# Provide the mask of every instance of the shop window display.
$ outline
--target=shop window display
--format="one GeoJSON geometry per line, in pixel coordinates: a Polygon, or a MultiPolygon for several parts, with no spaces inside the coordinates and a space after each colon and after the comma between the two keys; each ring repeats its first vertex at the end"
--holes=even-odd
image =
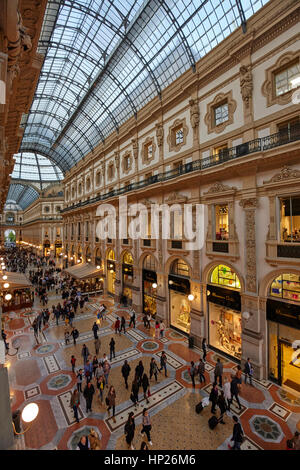
{"type": "Polygon", "coordinates": [[[280,227],[281,241],[286,243],[289,242],[300,243],[300,197],[289,197],[280,199],[280,227]]]}
{"type": "Polygon", "coordinates": [[[209,302],[209,343],[214,347],[236,357],[237,359],[241,359],[241,334],[242,330],[241,325],[241,313],[213,303],[209,302]]]}
{"type": "Polygon", "coordinates": [[[215,208],[215,236],[216,240],[228,240],[228,205],[216,205],[215,208]]]}
{"type": "Polygon", "coordinates": [[[190,311],[190,304],[187,295],[176,292],[170,291],[171,315],[171,325],[187,333],[190,333],[190,326],[191,322],[190,311]]]}

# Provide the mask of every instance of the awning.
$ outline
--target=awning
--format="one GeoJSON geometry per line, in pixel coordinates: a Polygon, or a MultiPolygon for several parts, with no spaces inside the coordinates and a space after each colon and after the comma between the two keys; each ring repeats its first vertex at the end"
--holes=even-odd
{"type": "Polygon", "coordinates": [[[7,276],[7,280],[4,281],[10,284],[9,289],[9,290],[14,289],[21,288],[32,287],[31,283],[23,273],[11,272],[5,271],[5,275],[7,276]]]}
{"type": "Polygon", "coordinates": [[[64,270],[64,271],[73,277],[81,280],[99,277],[102,276],[102,270],[97,268],[95,265],[88,263],[81,263],[65,269],[64,270]]]}

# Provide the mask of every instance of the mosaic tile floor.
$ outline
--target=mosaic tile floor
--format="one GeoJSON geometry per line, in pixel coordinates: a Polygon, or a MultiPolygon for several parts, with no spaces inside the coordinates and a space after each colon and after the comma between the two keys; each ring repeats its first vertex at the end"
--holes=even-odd
{"type": "MultiPolygon", "coordinates": [[[[166,330],[165,337],[159,340],[155,339],[153,329],[144,328],[141,314],[137,315],[136,328],[127,329],[125,334],[115,335],[113,325],[116,317],[123,315],[129,320],[128,310],[113,303],[110,297],[93,297],[84,312],[78,311],[74,323],[80,334],[76,344],[64,344],[64,323],[52,321],[40,335],[40,344],[36,345],[31,324],[40,305],[34,305],[32,311],[24,310],[7,317],[6,329],[10,345],[14,344],[17,335],[19,350],[15,356],[7,358],[13,410],[21,409],[30,402],[36,402],[40,408],[39,415],[25,436],[16,438],[15,449],[74,450],[81,436],[89,433],[89,428],[94,428],[101,441],[101,449],[127,449],[124,433],[124,425],[130,411],[134,411],[136,426],[134,445],[138,450],[143,439],[148,439],[140,435],[143,408],[147,406],[152,422],[151,438],[154,450],[178,450],[227,449],[231,439],[233,426],[232,413],[238,415],[246,436],[242,450],[279,449],[286,449],[286,440],[292,437],[296,429],[300,429],[300,399],[267,381],[254,381],[255,388],[243,383],[240,398],[242,410],[233,402],[232,409],[224,418],[225,425],[219,424],[213,431],[209,429],[210,405],[204,408],[200,415],[195,413],[195,405],[210,392],[214,366],[218,357],[222,359],[225,374],[229,376],[236,371],[236,364],[216,353],[209,351],[205,368],[206,383],[200,384],[197,376],[194,390],[187,370],[191,360],[197,361],[201,355],[201,350],[197,348],[190,350],[185,337],[170,329],[166,330]],[[109,358],[109,343],[112,336],[116,343],[116,357],[112,359],[108,385],[114,385],[117,394],[115,423],[101,402],[96,389],[91,412],[86,413],[85,398],[80,396],[79,423],[75,421],[70,404],[71,393],[76,385],[76,377],[72,372],[70,360],[72,354],[77,358],[76,370],[83,367],[81,351],[84,342],[93,357],[95,353],[93,334],[91,330],[100,301],[108,305],[108,312],[99,332],[101,344],[99,357],[106,353],[109,358]],[[139,405],[135,407],[130,399],[131,385],[135,368],[141,358],[148,376],[151,357],[155,358],[159,366],[162,350],[165,350],[168,360],[168,375],[158,373],[158,382],[153,376],[150,382],[151,394],[148,405],[140,388],[139,405]],[[126,358],[131,368],[128,391],[125,387],[120,368],[126,358]]],[[[59,300],[53,293],[48,308],[59,300]]],[[[104,393],[106,397],[108,387],[104,393]]]]}

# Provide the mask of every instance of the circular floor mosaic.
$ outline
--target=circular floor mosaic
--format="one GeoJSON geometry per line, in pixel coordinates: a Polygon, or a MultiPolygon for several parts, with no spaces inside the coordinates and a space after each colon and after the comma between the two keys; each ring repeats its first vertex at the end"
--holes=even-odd
{"type": "Polygon", "coordinates": [[[159,348],[159,345],[156,343],[152,341],[147,341],[143,343],[142,344],[142,348],[145,350],[155,350],[159,348]]]}
{"type": "Polygon", "coordinates": [[[47,354],[51,352],[55,349],[55,346],[51,344],[40,345],[36,350],[36,353],[41,354],[47,354]]]}
{"type": "Polygon", "coordinates": [[[72,380],[70,376],[65,374],[61,374],[54,377],[53,377],[47,382],[47,386],[49,389],[56,390],[66,387],[71,381],[72,380]]]}
{"type": "Polygon", "coordinates": [[[268,417],[264,416],[256,416],[251,417],[250,424],[252,429],[255,433],[266,441],[273,442],[280,442],[283,436],[282,430],[278,424],[274,421],[268,417]]]}

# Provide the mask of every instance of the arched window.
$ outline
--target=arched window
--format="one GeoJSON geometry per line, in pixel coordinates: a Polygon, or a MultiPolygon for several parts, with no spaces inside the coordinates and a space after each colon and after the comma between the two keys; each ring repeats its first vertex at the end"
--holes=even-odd
{"type": "Polygon", "coordinates": [[[113,250],[109,250],[108,254],[107,255],[107,259],[111,260],[115,260],[115,254],[113,250]]]}
{"type": "Polygon", "coordinates": [[[151,255],[150,254],[146,256],[143,262],[143,268],[147,270],[156,271],[156,267],[155,258],[151,255]]]}
{"type": "Polygon", "coordinates": [[[217,265],[212,272],[210,280],[211,283],[220,285],[226,287],[236,289],[241,289],[241,286],[240,281],[238,277],[234,271],[229,267],[225,265],[217,265]]]}
{"type": "Polygon", "coordinates": [[[170,273],[177,275],[188,277],[190,276],[190,271],[188,266],[186,262],[182,259],[177,259],[171,264],[170,273]]]}
{"type": "Polygon", "coordinates": [[[269,295],[277,298],[300,302],[300,276],[296,274],[288,273],[284,273],[279,276],[275,278],[271,284],[270,289],[269,295]]]}
{"type": "Polygon", "coordinates": [[[126,251],[123,256],[123,263],[131,265],[133,265],[133,259],[131,253],[126,251]]]}

